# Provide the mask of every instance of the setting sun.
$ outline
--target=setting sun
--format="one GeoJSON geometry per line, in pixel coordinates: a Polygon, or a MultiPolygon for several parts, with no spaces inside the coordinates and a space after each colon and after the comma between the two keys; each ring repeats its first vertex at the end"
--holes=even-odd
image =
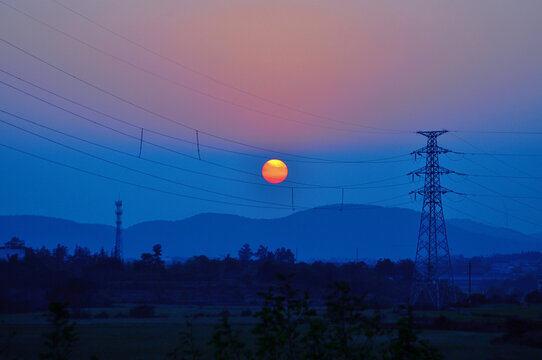
{"type": "Polygon", "coordinates": [[[288,174],[288,169],[286,165],[283,161],[276,159],[271,159],[265,163],[262,169],[262,174],[265,179],[269,182],[275,184],[280,183],[285,180],[288,174]]]}

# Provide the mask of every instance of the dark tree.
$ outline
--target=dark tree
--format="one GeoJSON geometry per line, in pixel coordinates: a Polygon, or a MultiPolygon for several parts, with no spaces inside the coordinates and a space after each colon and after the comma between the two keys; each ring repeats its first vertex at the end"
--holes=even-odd
{"type": "Polygon", "coordinates": [[[45,340],[46,351],[40,355],[40,359],[61,360],[68,360],[71,355],[73,346],[77,342],[78,338],[75,329],[76,324],[73,322],[69,323],[69,313],[67,309],[67,303],[54,302],[49,305],[49,313],[45,315],[48,321],[53,325],[53,329],[50,333],[44,334],[45,340]]]}
{"type": "Polygon", "coordinates": [[[327,350],[328,346],[327,341],[328,324],[325,320],[318,316],[314,310],[310,310],[308,314],[307,319],[309,328],[302,339],[302,343],[305,350],[305,355],[304,359],[311,360],[320,360],[327,359],[327,350]]]}
{"type": "Polygon", "coordinates": [[[193,325],[190,321],[186,321],[186,329],[178,333],[178,344],[168,355],[169,358],[175,360],[197,360],[201,358],[201,351],[196,347],[194,334],[193,329],[193,325]]]}
{"type": "Polygon", "coordinates": [[[351,294],[350,286],[344,282],[334,282],[330,287],[331,293],[325,297],[326,301],[326,316],[330,325],[330,334],[328,346],[334,359],[342,359],[346,360],[360,357],[355,354],[356,343],[362,337],[363,346],[360,350],[364,359],[373,355],[374,347],[373,341],[376,336],[380,334],[380,330],[378,326],[378,315],[368,316],[365,312],[366,308],[363,303],[363,297],[359,297],[351,294]]]}
{"type": "Polygon", "coordinates": [[[219,360],[238,360],[250,358],[250,354],[244,352],[245,344],[240,339],[240,332],[232,330],[231,324],[229,323],[228,314],[223,315],[220,323],[214,326],[214,331],[210,343],[214,348],[214,359],[219,360]]]}
{"type": "Polygon", "coordinates": [[[266,292],[260,294],[264,299],[264,306],[254,315],[260,322],[254,327],[253,332],[257,337],[256,342],[257,353],[256,354],[258,359],[285,359],[289,360],[300,359],[303,349],[301,342],[302,337],[301,328],[301,324],[305,323],[310,312],[308,304],[308,294],[292,288],[291,283],[292,276],[277,275],[281,283],[278,287],[272,287],[266,292]]]}
{"type": "Polygon", "coordinates": [[[16,249],[23,249],[24,247],[24,241],[23,241],[16,237],[13,237],[10,241],[6,242],[5,245],[7,248],[16,249]]]}
{"type": "Polygon", "coordinates": [[[398,329],[395,337],[391,339],[385,350],[384,357],[385,360],[437,360],[442,359],[441,354],[433,347],[426,342],[419,339],[414,327],[414,318],[412,308],[409,306],[407,316],[402,318],[398,322],[398,329]]]}
{"type": "Polygon", "coordinates": [[[268,248],[262,245],[260,245],[257,250],[255,254],[255,255],[259,262],[266,261],[273,261],[274,255],[273,257],[273,253],[268,250],[268,248]]]}
{"type": "Polygon", "coordinates": [[[165,264],[161,257],[162,253],[162,246],[159,244],[157,244],[152,247],[153,252],[152,254],[148,253],[141,253],[141,259],[135,263],[135,267],[141,270],[146,269],[159,270],[164,269],[165,264]]]}
{"type": "Polygon", "coordinates": [[[61,246],[59,243],[55,249],[53,249],[53,256],[55,259],[57,263],[57,264],[62,263],[66,260],[68,253],[67,247],[65,246],[61,246]]]}
{"type": "Polygon", "coordinates": [[[414,262],[409,259],[405,259],[407,260],[402,260],[398,261],[395,265],[395,273],[394,278],[401,282],[405,283],[409,283],[411,282],[414,269],[414,262]]]}
{"type": "Polygon", "coordinates": [[[90,249],[89,249],[86,247],[75,246],[74,253],[72,257],[73,260],[86,260],[90,259],[91,255],[90,249]]]}
{"type": "Polygon", "coordinates": [[[389,259],[379,259],[374,268],[375,274],[378,276],[388,278],[393,276],[394,274],[394,268],[395,264],[389,259]]]}
{"type": "Polygon", "coordinates": [[[295,256],[291,250],[283,247],[283,248],[276,249],[274,256],[276,261],[280,263],[284,263],[291,264],[295,263],[295,256]]]}
{"type": "Polygon", "coordinates": [[[241,248],[238,253],[239,259],[242,262],[248,262],[252,257],[254,255],[249,244],[247,243],[245,243],[241,248]]]}
{"type": "Polygon", "coordinates": [[[164,262],[161,257],[162,255],[162,248],[161,244],[155,244],[152,249],[153,251],[153,264],[158,268],[163,268],[164,266],[164,262]]]}

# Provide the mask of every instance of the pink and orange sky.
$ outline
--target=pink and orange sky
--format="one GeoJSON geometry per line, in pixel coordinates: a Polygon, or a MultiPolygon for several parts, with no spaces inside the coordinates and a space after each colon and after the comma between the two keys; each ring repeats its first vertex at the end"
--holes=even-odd
{"type": "MultiPolygon", "coordinates": [[[[1,37],[67,71],[151,109],[201,130],[263,147],[315,156],[358,158],[403,154],[423,145],[423,138],[410,134],[376,134],[364,127],[409,131],[446,128],[453,130],[540,130],[542,126],[542,45],[542,1],[437,1],[228,1],[58,0],[64,4],[160,54],[178,61],[195,72],[157,57],[93,25],[50,0],[2,0],[8,4],[95,47],[129,61],[171,81],[165,81],[124,64],[46,27],[0,3],[0,31],[1,37]],[[282,107],[232,89],[234,87],[292,108],[282,107]],[[199,91],[243,107],[233,105],[196,93],[199,91]]],[[[163,131],[193,141],[194,133],[152,116],[79,83],[0,42],[0,68],[39,85],[142,126],[163,131]]],[[[139,146],[30,98],[0,85],[1,108],[127,150],[139,146]]],[[[312,180],[329,184],[361,182],[406,172],[420,164],[401,164],[385,168],[325,169],[289,166],[293,180],[312,180]]],[[[104,222],[111,218],[100,211],[64,211],[51,205],[53,194],[44,197],[38,205],[15,200],[20,198],[10,190],[11,205],[1,209],[1,213],[41,213],[104,222]]],[[[539,138],[464,135],[487,150],[513,152],[542,152],[539,138]]],[[[142,197],[148,202],[156,196],[114,185],[97,198],[102,204],[90,204],[95,200],[80,195],[77,187],[67,184],[68,194],[55,194],[61,203],[75,196],[90,209],[109,209],[111,198],[121,193],[133,203],[142,197]]],[[[143,205],[129,222],[151,218],[178,218],[202,211],[230,211],[217,206],[190,205],[179,210],[175,202],[164,197],[158,202],[164,210],[147,210],[143,205]]],[[[6,127],[3,139],[12,144],[81,163],[79,158],[6,127]]],[[[31,162],[23,172],[43,171],[45,184],[63,184],[66,174],[31,162]]],[[[212,153],[205,156],[244,168],[261,169],[260,162],[212,153]]],[[[337,201],[336,194],[300,194],[301,201],[313,205],[337,201]]],[[[0,73],[1,80],[53,101],[59,100],[0,73]]],[[[255,151],[202,136],[201,142],[249,152],[255,151]]],[[[247,196],[272,198],[278,195],[239,187],[234,189],[247,196]]],[[[368,202],[388,195],[380,193],[352,196],[351,202],[368,202]]],[[[1,150],[15,173],[21,159],[1,150]]],[[[105,123],[137,136],[138,131],[101,118],[105,123]]],[[[465,144],[450,135],[447,145],[466,151],[465,144]]],[[[170,160],[169,155],[146,149],[155,158],[170,160]]],[[[98,191],[104,185],[98,180],[85,180],[98,191]]],[[[4,188],[17,183],[17,176],[6,178],[4,188]]],[[[261,211],[258,216],[277,216],[283,213],[261,211]]],[[[35,199],[45,186],[25,195],[35,199]]],[[[494,185],[513,192],[518,185],[494,185]]],[[[192,146],[175,143],[183,151],[194,151],[192,146]]],[[[69,104],[69,108],[91,116],[95,115],[69,104]]],[[[229,186],[202,182],[211,187],[225,188],[229,186]]],[[[200,179],[187,177],[188,181],[200,183],[200,179]]],[[[102,168],[88,161],[88,167],[102,168]]],[[[200,163],[186,165],[204,168],[200,163]]]]}

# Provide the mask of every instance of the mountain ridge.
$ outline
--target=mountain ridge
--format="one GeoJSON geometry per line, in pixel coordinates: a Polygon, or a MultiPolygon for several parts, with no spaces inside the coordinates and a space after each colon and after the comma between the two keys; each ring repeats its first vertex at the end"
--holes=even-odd
{"type": "MultiPolygon", "coordinates": [[[[362,205],[345,205],[342,212],[338,205],[301,211],[281,218],[267,219],[250,218],[228,214],[204,213],[180,220],[158,220],[141,222],[123,229],[123,243],[125,258],[138,258],[142,252],[148,252],[155,243],[163,244],[164,256],[185,258],[203,254],[210,257],[235,256],[243,243],[249,243],[254,249],[261,244],[270,248],[287,247],[298,253],[300,260],[353,260],[358,249],[359,259],[398,258],[413,258],[416,250],[419,222],[419,212],[409,209],[362,205]]],[[[112,248],[115,235],[115,226],[99,224],[86,224],[63,219],[29,215],[0,216],[0,242],[5,242],[15,235],[25,241],[27,246],[52,248],[59,244],[67,245],[72,251],[76,245],[89,247],[93,252],[103,248],[108,251],[112,248]]],[[[452,255],[476,256],[527,251],[542,251],[542,239],[513,230],[494,227],[465,219],[449,219],[447,223],[448,237],[452,255]]]]}

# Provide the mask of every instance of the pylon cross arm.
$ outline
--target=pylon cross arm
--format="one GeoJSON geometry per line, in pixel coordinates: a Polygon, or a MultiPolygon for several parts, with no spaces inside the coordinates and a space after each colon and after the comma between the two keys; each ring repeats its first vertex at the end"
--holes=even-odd
{"type": "Polygon", "coordinates": [[[411,155],[416,155],[420,156],[429,155],[435,155],[448,153],[453,151],[436,145],[434,146],[425,146],[419,149],[412,152],[411,151],[411,155]]]}

